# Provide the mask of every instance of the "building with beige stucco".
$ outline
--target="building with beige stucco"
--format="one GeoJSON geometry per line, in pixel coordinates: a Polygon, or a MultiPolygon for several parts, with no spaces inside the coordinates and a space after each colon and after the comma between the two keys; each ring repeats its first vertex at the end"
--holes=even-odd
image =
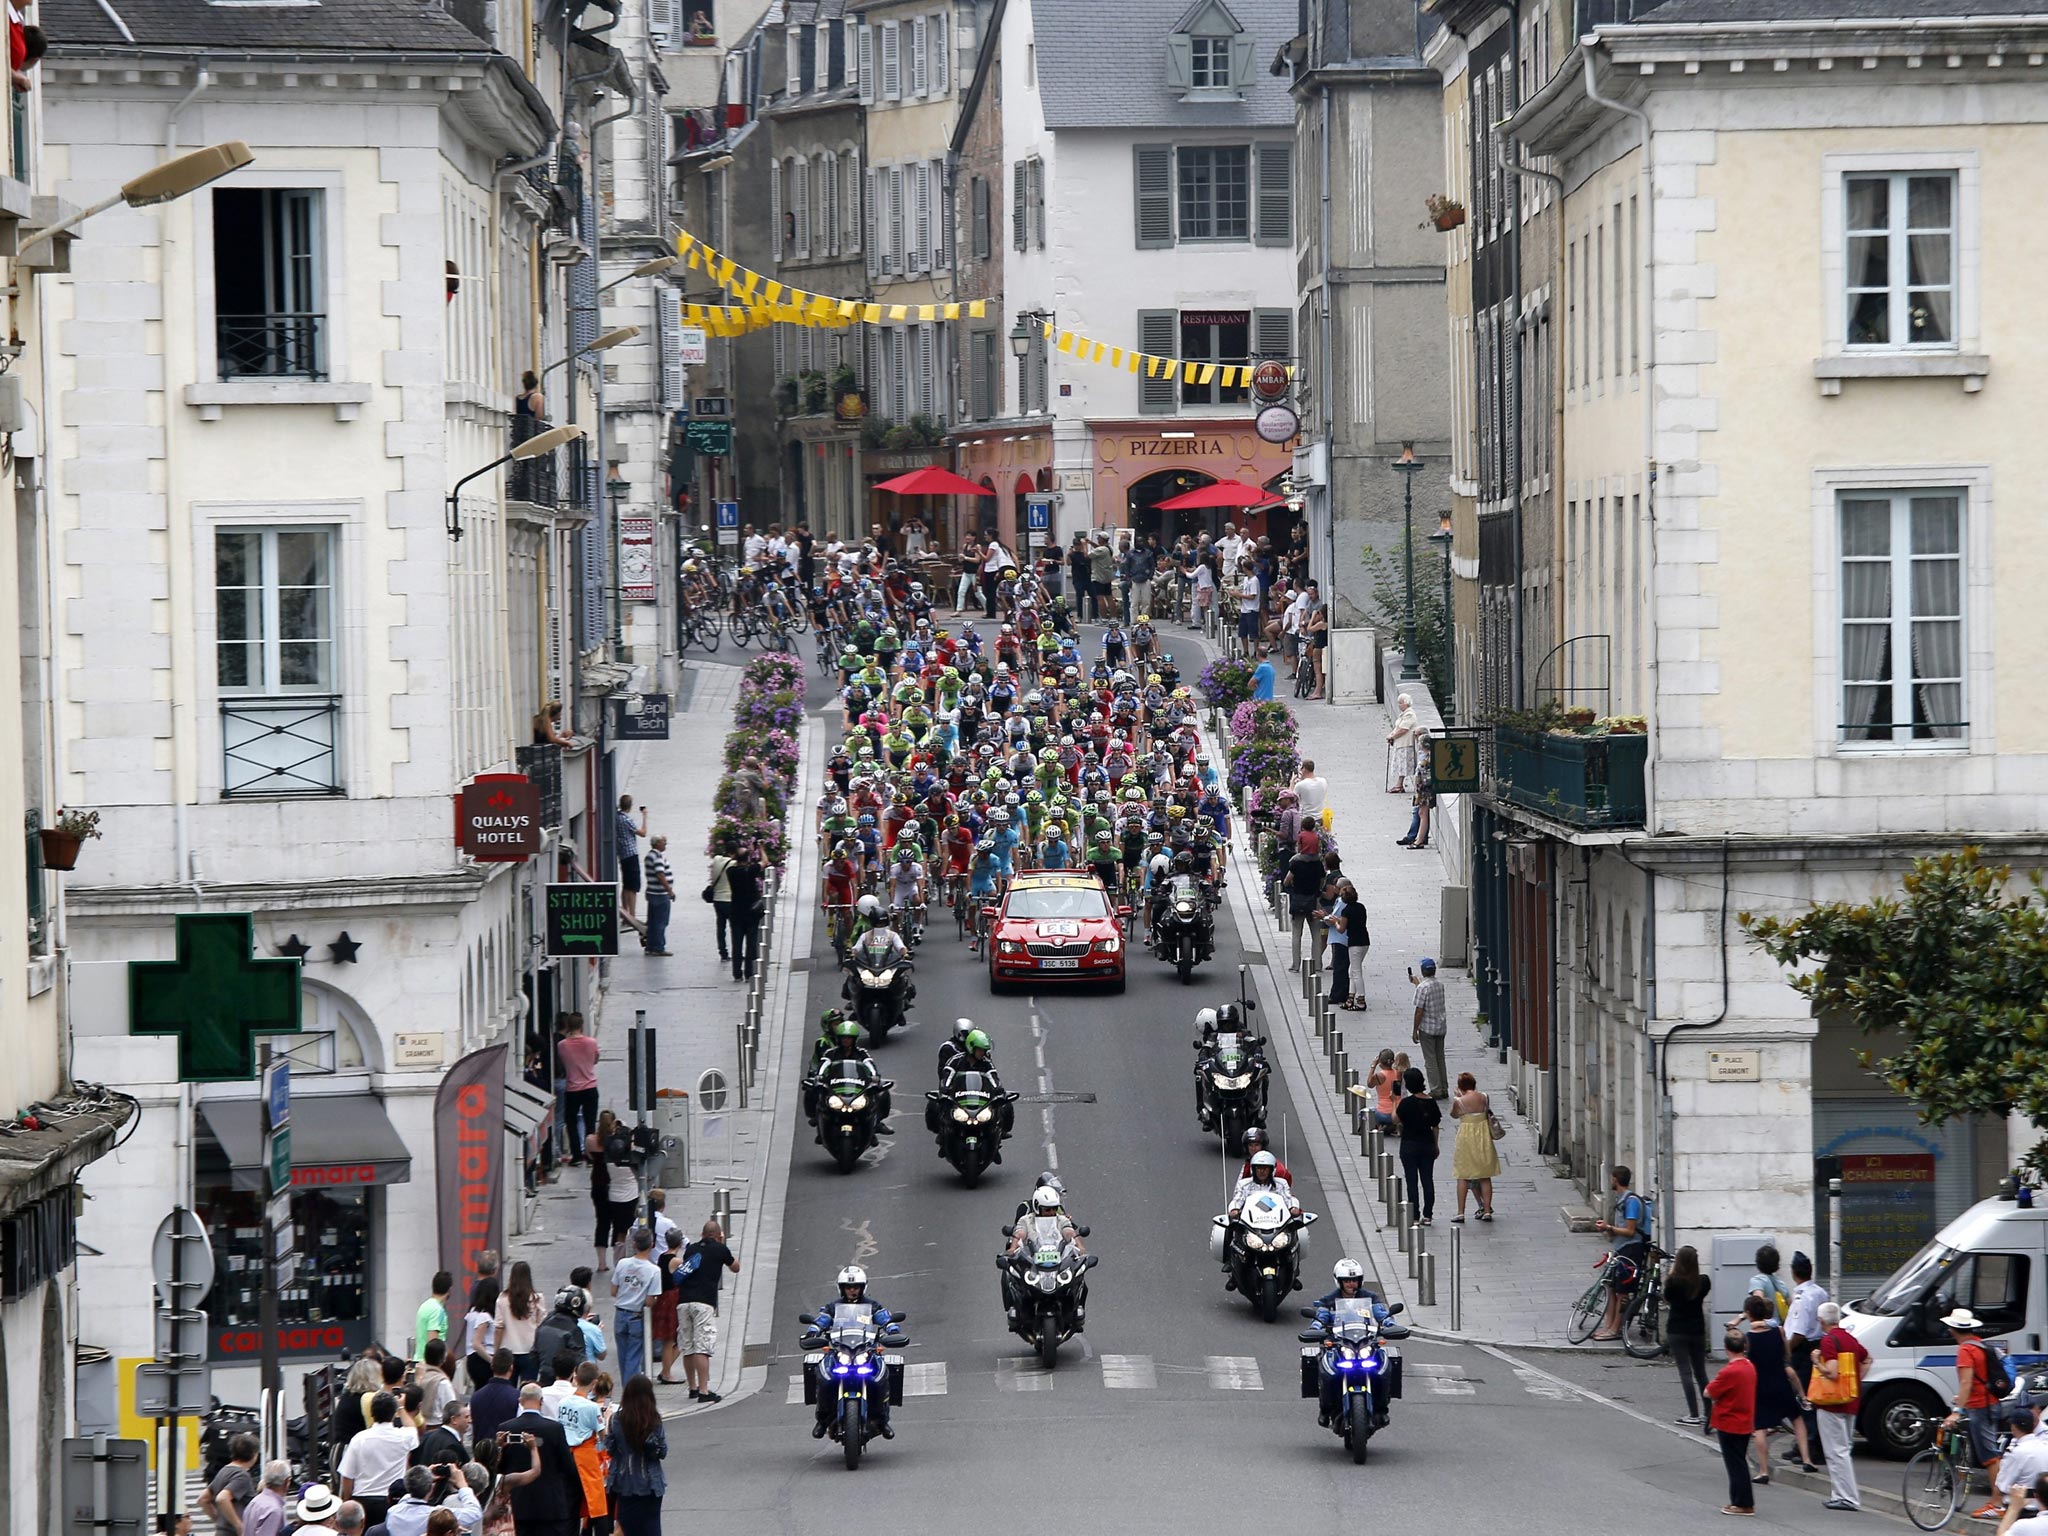
{"type": "Polygon", "coordinates": [[[2040,707],[2034,598],[2048,572],[2048,535],[2019,509],[2041,480],[2042,300],[2027,239],[1987,239],[2026,206],[2048,143],[2048,10],[2017,4],[1949,8],[1676,0],[1658,7],[1580,7],[1579,44],[1506,125],[1514,145],[1564,176],[1562,531],[1556,562],[1560,638],[1601,637],[1568,649],[1557,688],[1617,723],[1617,735],[1556,734],[1527,719],[1503,719],[1474,832],[1501,845],[1499,901],[1508,1065],[1522,1105],[1595,1200],[1618,1162],[1657,1194],[1660,1242],[1775,1238],[1816,1253],[1816,1195],[1835,1159],[1863,1159],[1910,1204],[1912,1231],[1845,1247],[1837,1291],[1887,1271],[1904,1245],[1994,1186],[2019,1149],[1997,1122],[1928,1126],[1857,1062],[1872,1044],[1849,1022],[1817,1017],[1742,934],[1739,917],[1894,891],[1913,857],[1975,843],[2025,869],[2048,857],[2048,730],[2040,707]]]}

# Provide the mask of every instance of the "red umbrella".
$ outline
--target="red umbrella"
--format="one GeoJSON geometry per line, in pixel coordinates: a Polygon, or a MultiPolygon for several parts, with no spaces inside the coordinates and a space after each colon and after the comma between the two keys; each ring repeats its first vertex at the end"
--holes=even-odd
{"type": "Polygon", "coordinates": [[[876,484],[872,489],[906,495],[956,495],[993,496],[997,493],[942,467],[928,466],[876,484]]]}
{"type": "Polygon", "coordinates": [[[1242,509],[1267,506],[1281,499],[1258,487],[1231,480],[1221,480],[1157,503],[1157,510],[1168,511],[1220,508],[1242,509]]]}

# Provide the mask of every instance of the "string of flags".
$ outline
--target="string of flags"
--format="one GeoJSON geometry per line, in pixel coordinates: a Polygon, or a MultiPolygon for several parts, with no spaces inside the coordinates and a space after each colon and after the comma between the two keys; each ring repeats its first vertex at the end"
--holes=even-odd
{"type": "MultiPolygon", "coordinates": [[[[819,294],[787,285],[738,263],[687,232],[677,232],[676,251],[690,269],[701,271],[740,302],[732,305],[685,305],[685,322],[724,336],[738,335],[777,323],[832,328],[854,325],[986,318],[987,300],[916,304],[891,304],[819,294]]],[[[1150,377],[1198,385],[1216,382],[1224,388],[1250,388],[1256,364],[1233,365],[1152,354],[1108,344],[1056,326],[1050,319],[1037,318],[1034,322],[1057,351],[1080,361],[1150,377]]],[[[1290,381],[1295,373],[1293,365],[1284,365],[1290,381]]]]}

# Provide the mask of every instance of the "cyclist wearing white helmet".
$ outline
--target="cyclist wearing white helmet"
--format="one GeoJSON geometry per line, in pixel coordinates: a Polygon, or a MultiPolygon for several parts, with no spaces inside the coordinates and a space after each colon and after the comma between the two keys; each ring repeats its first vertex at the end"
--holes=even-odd
{"type": "MultiPolygon", "coordinates": [[[[813,1319],[812,1328],[821,1333],[830,1328],[835,1305],[872,1305],[874,1325],[886,1335],[894,1323],[894,1316],[888,1309],[866,1293],[868,1278],[865,1270],[857,1265],[848,1265],[837,1273],[838,1294],[834,1302],[821,1307],[813,1319]]],[[[887,1390],[875,1391],[871,1389],[868,1395],[869,1408],[884,1439],[893,1439],[887,1390]]],[[[812,1432],[815,1440],[824,1437],[837,1406],[836,1393],[817,1392],[817,1413],[812,1432]]]]}

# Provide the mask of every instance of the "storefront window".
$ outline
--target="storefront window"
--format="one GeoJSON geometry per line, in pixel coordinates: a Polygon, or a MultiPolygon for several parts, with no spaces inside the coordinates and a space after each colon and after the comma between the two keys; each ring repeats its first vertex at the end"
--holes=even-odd
{"type": "MultiPolygon", "coordinates": [[[[1180,312],[1180,356],[1190,361],[1242,367],[1249,363],[1251,320],[1249,311],[1189,310],[1180,312]]],[[[1183,382],[1182,405],[1200,406],[1242,404],[1249,400],[1249,389],[1242,384],[1226,387],[1214,376],[1208,383],[1183,382]]]]}
{"type": "MultiPolygon", "coordinates": [[[[277,1297],[282,1356],[327,1358],[358,1351],[370,1341],[371,1239],[370,1193],[369,1189],[296,1189],[292,1198],[298,1273],[277,1297]]],[[[260,1189],[239,1187],[220,1145],[202,1138],[197,1154],[195,1207],[211,1233],[217,1281],[202,1305],[210,1317],[209,1354],[214,1361],[255,1361],[260,1349],[259,1325],[266,1202],[260,1189]]]]}

